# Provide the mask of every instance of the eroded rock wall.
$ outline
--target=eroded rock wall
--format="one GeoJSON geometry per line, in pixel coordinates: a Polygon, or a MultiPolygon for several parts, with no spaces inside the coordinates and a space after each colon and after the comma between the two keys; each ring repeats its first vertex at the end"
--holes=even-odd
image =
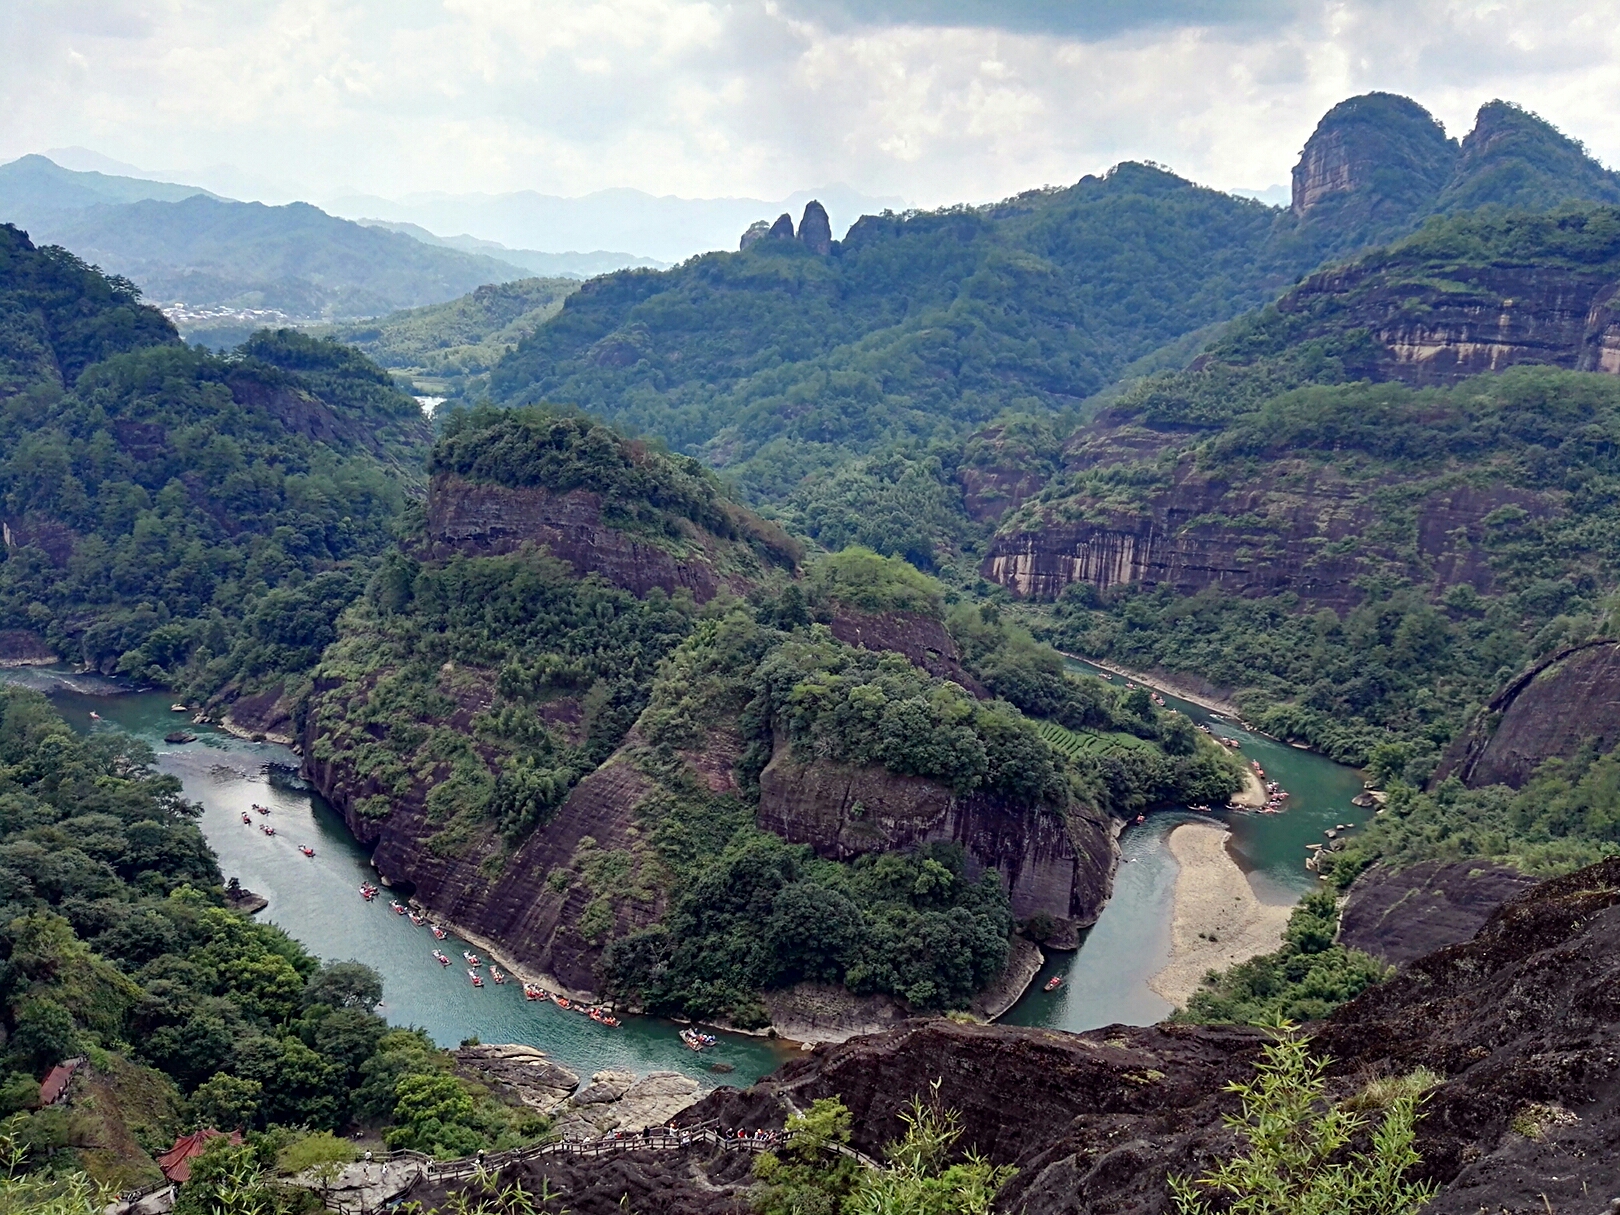
{"type": "Polygon", "coordinates": [[[1525,673],[1498,692],[1451,747],[1434,777],[1436,783],[1453,774],[1471,788],[1503,783],[1518,789],[1549,757],[1569,758],[1589,744],[1602,754],[1620,744],[1620,641],[1598,640],[1562,650],[1525,673]]]}
{"type": "MultiPolygon", "coordinates": [[[[980,569],[984,577],[1029,598],[1055,598],[1070,583],[1084,582],[1103,588],[1124,584],[1168,585],[1187,596],[1209,587],[1252,598],[1293,591],[1308,603],[1344,611],[1359,603],[1363,592],[1354,584],[1362,574],[1398,566],[1407,577],[1436,591],[1465,582],[1486,593],[1493,583],[1484,543],[1484,518],[1503,505],[1518,506],[1537,518],[1557,510],[1554,500],[1516,489],[1441,482],[1416,501],[1402,501],[1393,511],[1379,497],[1384,484],[1350,480],[1332,468],[1307,460],[1278,460],[1253,479],[1235,479],[1199,468],[1184,457],[1162,485],[1146,491],[1135,510],[1077,499],[1019,520],[996,537],[980,569]]],[[[1095,467],[1142,458],[1142,436],[1104,427],[1077,437],[1070,456],[1075,467],[1095,467]]]]}
{"type": "Polygon", "coordinates": [[[601,496],[583,489],[560,494],[538,487],[517,488],[465,481],[451,474],[439,474],[432,480],[427,501],[426,556],[442,559],[457,553],[476,557],[513,553],[527,544],[539,547],[571,565],[579,576],[595,573],[639,596],[656,587],[672,594],[686,588],[700,603],[712,598],[723,584],[744,592],[749,582],[740,571],[729,572],[714,540],[684,520],[677,521],[680,537],[642,535],[616,528],[604,521],[601,496]]]}
{"type": "Polygon", "coordinates": [[[1026,918],[1041,913],[1082,926],[1093,923],[1109,895],[1114,861],[1111,825],[1106,816],[1080,807],[1065,816],[1047,809],[1017,807],[985,794],[956,795],[936,781],[895,775],[883,769],[819,761],[809,764],[795,757],[790,746],[781,743],[760,777],[759,825],[792,842],[809,844],[823,857],[846,860],[874,852],[902,850],[940,841],[959,843],[968,857],[971,878],[994,869],[1007,887],[1015,916],[1026,918]]]}

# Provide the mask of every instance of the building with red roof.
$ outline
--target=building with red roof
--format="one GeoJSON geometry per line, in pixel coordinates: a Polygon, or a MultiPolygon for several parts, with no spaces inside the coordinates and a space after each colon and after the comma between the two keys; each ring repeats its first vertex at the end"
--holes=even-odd
{"type": "Polygon", "coordinates": [[[85,1060],[81,1056],[67,1060],[51,1069],[41,1084],[39,1098],[39,1107],[44,1108],[57,1104],[65,1099],[73,1076],[85,1060]]]}
{"type": "MultiPolygon", "coordinates": [[[[171,1182],[182,1184],[189,1179],[192,1159],[201,1154],[209,1141],[221,1137],[223,1133],[211,1128],[207,1128],[179,1137],[171,1148],[157,1157],[156,1162],[164,1175],[171,1182]]],[[[242,1144],[241,1133],[233,1131],[228,1138],[233,1146],[242,1144]]]]}

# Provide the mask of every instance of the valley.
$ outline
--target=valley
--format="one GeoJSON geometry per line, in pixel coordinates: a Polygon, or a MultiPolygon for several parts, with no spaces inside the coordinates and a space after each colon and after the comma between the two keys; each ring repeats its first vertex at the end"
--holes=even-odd
{"type": "Polygon", "coordinates": [[[294,1212],[286,1178],[396,1149],[444,1161],[498,1155],[509,1179],[560,1181],[581,1212],[851,1212],[903,1173],[881,1150],[956,1110],[972,1156],[904,1183],[978,1186],[969,1211],[1172,1210],[1163,1178],[1226,1152],[1230,1085],[1298,1050],[1325,1052],[1314,1101],[1408,1119],[1427,1211],[1520,1210],[1560,1159],[1584,1186],[1613,1137],[1609,945],[1620,822],[1616,596],[1620,591],[1620,179],[1546,121],[1491,101],[1459,142],[1412,100],[1374,92],[1330,109],[1301,152],[1287,209],[1219,192],[1143,162],[987,204],[860,216],[837,238],[820,200],[675,266],[537,279],[493,248],[33,162],[0,166],[0,201],[39,231],[0,225],[0,1118],[32,1169],[158,1193],[162,1149],[183,1130],[240,1128],[248,1143],[208,1149],[294,1212]],[[849,1151],[617,1160],[603,1182],[538,1146],[669,1121],[795,1132],[849,1151]],[[208,335],[142,302],[207,273],[217,315],[275,314],[276,325],[208,335]],[[523,997],[521,981],[539,985],[620,1025],[523,997]],[[512,974],[504,984],[453,961],[465,949],[512,974]],[[42,1104],[39,1083],[73,1059],[61,1095],[42,1104]],[[676,1035],[687,1022],[716,1038],[699,1052],[676,1035]],[[1259,1049],[1280,1020],[1304,1036],[1259,1049]]]}

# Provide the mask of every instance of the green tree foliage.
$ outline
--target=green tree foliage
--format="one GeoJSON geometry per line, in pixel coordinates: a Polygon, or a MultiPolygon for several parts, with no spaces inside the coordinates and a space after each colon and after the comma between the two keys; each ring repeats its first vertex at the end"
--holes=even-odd
{"type": "Polygon", "coordinates": [[[1274,1025],[1282,1021],[1317,1021],[1391,974],[1392,970],[1372,956],[1336,943],[1339,912],[1333,893],[1320,890],[1309,895],[1292,911],[1281,948],[1218,972],[1211,971],[1176,1019],[1189,1022],[1274,1025]]]}
{"type": "MultiPolygon", "coordinates": [[[[381,998],[381,981],[369,968],[352,961],[323,966],[283,931],[224,909],[217,865],[195,823],[199,808],[181,800],[179,780],[153,772],[150,749],[122,734],[74,735],[37,692],[0,689],[0,1009],[5,1035],[0,1071],[35,1087],[44,1071],[70,1054],[117,1052],[159,1072],[185,1096],[193,1125],[251,1129],[277,1124],[337,1130],[358,1119],[387,1124],[397,1107],[397,1088],[411,1077],[453,1080],[446,1056],[414,1031],[392,1031],[372,1010],[381,998]]],[[[470,1091],[477,1146],[514,1145],[538,1132],[533,1123],[470,1091]]],[[[38,1147],[41,1163],[67,1142],[58,1109],[22,1116],[13,1129],[38,1147]]]]}
{"type": "Polygon", "coordinates": [[[287,331],[260,333],[229,359],[181,346],[161,314],[140,304],[128,283],[104,278],[59,250],[35,250],[14,228],[0,234],[0,493],[9,528],[0,575],[0,627],[34,632],[58,653],[104,670],[208,693],[233,680],[260,681],[307,668],[334,635],[332,623],[343,602],[358,590],[356,569],[385,547],[428,432],[418,409],[376,366],[349,349],[287,331]]]}
{"type": "Polygon", "coordinates": [[[978,701],[953,683],[928,676],[898,654],[845,647],[817,626],[807,636],[786,641],[758,668],[750,717],[780,728],[802,758],[884,766],[893,773],[936,779],[963,794],[981,789],[1026,805],[1044,801],[1061,805],[1067,799],[1061,764],[1026,720],[1009,705],[978,701]]]}
{"type": "Polygon", "coordinates": [[[579,280],[562,278],[529,278],[481,286],[470,294],[449,302],[396,312],[379,319],[335,325],[319,330],[326,336],[355,347],[384,367],[416,379],[423,391],[429,386],[440,395],[470,398],[477,396],[489,370],[507,353],[559,310],[565,297],[580,287],[579,280]]]}
{"type": "Polygon", "coordinates": [[[1328,1099],[1325,1073],[1329,1060],[1311,1056],[1308,1041],[1285,1025],[1275,1041],[1266,1046],[1254,1080],[1229,1084],[1226,1090],[1240,1096],[1242,1112],[1224,1119],[1245,1143],[1247,1150],[1195,1179],[1172,1178],[1170,1184],[1177,1215],[1211,1215],[1216,1209],[1247,1215],[1410,1215],[1428,1204],[1439,1188],[1432,1183],[1408,1181],[1409,1171],[1421,1161],[1413,1145],[1421,1097],[1408,1091],[1394,1096],[1375,1127],[1366,1116],[1328,1099]],[[1216,1196],[1214,1205],[1204,1195],[1216,1196]]]}
{"type": "MultiPolygon", "coordinates": [[[[1189,436],[1177,457],[1213,467],[1284,468],[1345,476],[1377,521],[1356,543],[1369,557],[1361,604],[1341,615],[1325,608],[1312,612],[1293,594],[1249,600],[1210,589],[1189,598],[1163,588],[1124,587],[1101,595],[1087,585],[1069,588],[1057,609],[1051,638],[1066,649],[1114,657],[1127,665],[1191,671],[1234,690],[1246,716],[1266,732],[1310,743],[1342,762],[1369,763],[1380,746],[1404,747],[1401,771],[1408,781],[1421,782],[1472,710],[1528,660],[1593,635],[1603,626],[1620,547],[1609,504],[1620,491],[1620,471],[1605,435],[1620,428],[1620,387],[1610,377],[1522,367],[1444,389],[1416,390],[1388,383],[1306,387],[1277,395],[1224,422],[1218,434],[1189,436]],[[1513,498],[1484,518],[1476,544],[1493,573],[1489,595],[1462,583],[1438,596],[1378,566],[1375,551],[1401,562],[1421,582],[1432,563],[1417,541],[1419,505],[1426,495],[1469,483],[1513,498]],[[1514,504],[1518,498],[1543,504],[1532,511],[1514,504]]],[[[1056,487],[1048,503],[1053,509],[1072,488],[1056,487]]],[[[1389,770],[1398,752],[1384,751],[1379,764],[1389,770]]]]}
{"type": "Polygon", "coordinates": [[[942,1215],[989,1215],[996,1192],[1017,1173],[1011,1166],[996,1167],[972,1150],[952,1164],[964,1128],[959,1112],[941,1107],[936,1081],[927,1102],[916,1096],[901,1114],[907,1132],[885,1149],[886,1163],[878,1169],[864,1169],[835,1149],[850,1142],[851,1114],[838,1098],[819,1098],[806,1113],[789,1118],[786,1128],[796,1136],[782,1153],[765,1153],[756,1158],[754,1173],[759,1182],[750,1198],[756,1215],[942,1215]]]}
{"type": "Polygon", "coordinates": [[[1571,758],[1546,760],[1520,791],[1497,785],[1470,790],[1453,777],[1427,792],[1401,782],[1392,783],[1387,807],[1340,851],[1322,854],[1321,870],[1343,889],[1370,864],[1381,861],[1399,869],[1420,861],[1490,858],[1543,878],[1572,871],[1620,851],[1620,750],[1599,756],[1589,746],[1571,758]]]}
{"type": "Polygon", "coordinates": [[[664,438],[680,451],[708,451],[761,494],[781,494],[805,473],[886,443],[963,434],[1008,410],[1059,410],[1101,388],[1119,367],[1184,332],[1236,314],[1308,265],[1296,252],[1271,253],[1267,243],[1276,215],[1266,207],[1204,190],[1150,166],[1128,164],[1064,190],[1036,191],[994,206],[863,218],[825,259],[796,242],[761,241],[742,253],[708,254],[667,272],[627,271],[592,280],[490,374],[492,396],[511,401],[563,400],[664,438]]]}

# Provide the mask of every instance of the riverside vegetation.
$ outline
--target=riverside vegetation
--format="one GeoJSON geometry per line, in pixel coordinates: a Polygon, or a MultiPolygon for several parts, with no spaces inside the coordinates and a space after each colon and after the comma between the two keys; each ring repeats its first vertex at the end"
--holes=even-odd
{"type": "Polygon", "coordinates": [[[151,1158],[187,1127],[215,1126],[247,1129],[256,1154],[271,1161],[310,1133],[365,1125],[383,1128],[390,1144],[451,1155],[524,1142],[545,1130],[544,1122],[454,1077],[448,1056],[417,1030],[392,1028],[374,1011],[383,996],[380,978],[358,962],[320,962],[284,933],[226,908],[218,866],[195,822],[199,809],[181,799],[178,780],[152,771],[150,750],[120,732],[75,736],[38,693],[9,688],[0,692],[0,943],[5,959],[0,992],[8,1034],[0,1062],[0,1113],[5,1131],[28,1171],[82,1164],[96,1180],[122,1188],[157,1178],[151,1158]],[[95,1101],[34,1111],[42,1072],[73,1055],[87,1056],[94,1071],[95,1101]]]}

